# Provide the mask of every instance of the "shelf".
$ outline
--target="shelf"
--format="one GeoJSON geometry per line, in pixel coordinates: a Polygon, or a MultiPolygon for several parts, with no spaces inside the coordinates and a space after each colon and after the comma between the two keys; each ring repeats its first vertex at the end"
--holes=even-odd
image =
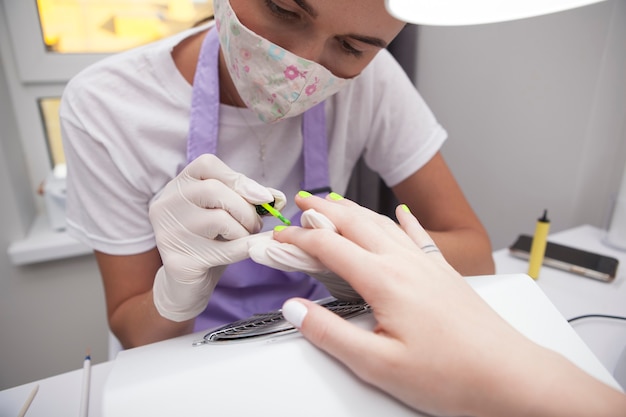
{"type": "Polygon", "coordinates": [[[15,241],[8,247],[8,254],[11,261],[14,265],[24,265],[56,260],[86,255],[93,253],[91,249],[71,236],[66,231],[55,231],[50,226],[46,214],[39,214],[32,226],[27,236],[23,240],[15,241]]]}

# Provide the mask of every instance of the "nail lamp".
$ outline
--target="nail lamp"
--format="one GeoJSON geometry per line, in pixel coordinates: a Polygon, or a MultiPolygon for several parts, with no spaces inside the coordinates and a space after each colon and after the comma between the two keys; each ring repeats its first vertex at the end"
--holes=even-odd
{"type": "Polygon", "coordinates": [[[441,26],[456,26],[481,24],[501,22],[533,17],[557,12],[597,3],[604,0],[385,0],[387,9],[390,14],[400,20],[415,24],[441,26]]]}

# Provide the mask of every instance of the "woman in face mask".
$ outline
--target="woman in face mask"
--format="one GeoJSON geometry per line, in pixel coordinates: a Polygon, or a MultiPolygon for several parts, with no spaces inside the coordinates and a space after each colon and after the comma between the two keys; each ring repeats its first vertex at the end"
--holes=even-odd
{"type": "MultiPolygon", "coordinates": [[[[67,85],[62,101],[61,118],[68,169],[67,223],[69,232],[93,248],[103,279],[110,327],[126,348],[216,326],[277,308],[289,297],[359,299],[358,295],[347,283],[301,252],[283,253],[280,257],[251,261],[248,251],[278,220],[260,216],[259,204],[271,203],[295,224],[301,218],[292,198],[301,189],[313,194],[345,193],[351,171],[361,155],[427,228],[450,263],[465,275],[493,273],[491,250],[485,231],[462,194],[438,151],[447,136],[400,67],[384,49],[405,25],[386,13],[383,0],[363,0],[356,5],[348,0],[214,0],[215,21],[172,37],[105,59],[82,72],[67,85]]],[[[330,225],[304,224],[311,227],[326,227],[330,225]]]]}

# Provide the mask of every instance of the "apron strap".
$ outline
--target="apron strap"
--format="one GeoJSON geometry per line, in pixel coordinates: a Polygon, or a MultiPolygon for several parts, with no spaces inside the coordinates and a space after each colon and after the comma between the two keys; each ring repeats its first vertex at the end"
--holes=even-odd
{"type": "Polygon", "coordinates": [[[323,101],[305,112],[303,116],[302,128],[304,141],[304,150],[303,154],[304,164],[304,180],[301,185],[302,189],[314,194],[325,194],[331,192],[330,185],[328,158],[328,148],[326,126],[326,119],[324,103],[323,101]]]}
{"type": "Polygon", "coordinates": [[[220,101],[219,82],[219,40],[217,30],[214,26],[206,35],[202,45],[194,78],[187,145],[187,165],[201,155],[207,153],[216,154],[219,123],[219,105],[220,101]]]}

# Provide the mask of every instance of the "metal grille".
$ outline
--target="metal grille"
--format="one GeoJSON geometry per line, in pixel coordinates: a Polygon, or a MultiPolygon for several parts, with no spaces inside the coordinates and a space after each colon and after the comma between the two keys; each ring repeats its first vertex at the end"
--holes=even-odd
{"type": "MultiPolygon", "coordinates": [[[[295,327],[285,320],[280,309],[266,313],[257,314],[245,319],[230,323],[213,330],[205,335],[202,340],[197,341],[192,344],[195,346],[212,343],[247,340],[260,337],[282,335],[292,333],[296,331],[295,327]]],[[[319,300],[318,304],[346,319],[370,312],[372,308],[365,302],[355,302],[341,301],[331,297],[325,299],[319,300]]]]}

